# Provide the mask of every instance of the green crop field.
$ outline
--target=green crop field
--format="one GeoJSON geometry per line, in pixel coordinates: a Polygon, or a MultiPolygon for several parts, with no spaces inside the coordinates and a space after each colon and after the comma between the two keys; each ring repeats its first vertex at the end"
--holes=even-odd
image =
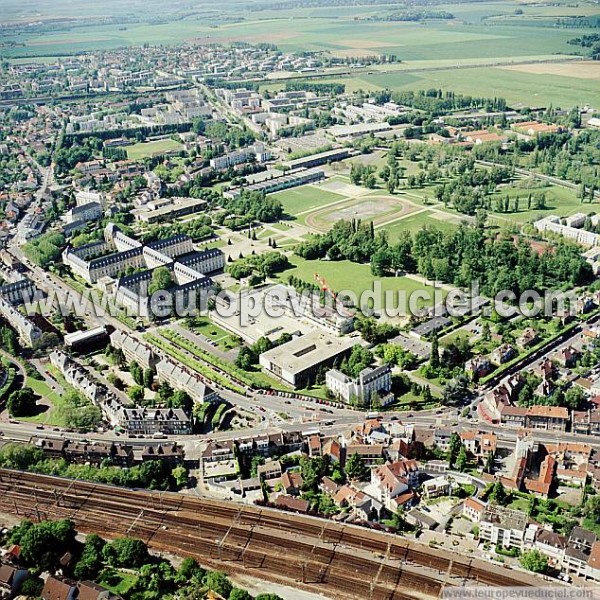
{"type": "Polygon", "coordinates": [[[272,197],[278,199],[282,204],[286,214],[294,216],[300,213],[314,209],[339,200],[343,200],[345,196],[332,192],[328,191],[312,185],[305,185],[296,188],[279,192],[272,194],[272,197]]]}
{"type": "Polygon", "coordinates": [[[174,5],[166,7],[157,0],[119,2],[111,0],[96,6],[66,1],[34,0],[26,5],[10,0],[3,5],[3,23],[36,21],[36,25],[15,31],[5,27],[0,35],[0,54],[4,57],[52,56],[141,44],[175,44],[190,40],[206,43],[241,41],[251,43],[270,42],[285,52],[315,51],[341,57],[392,54],[401,59],[402,64],[382,65],[353,70],[352,74],[340,78],[350,91],[384,88],[405,89],[442,88],[462,93],[485,96],[502,96],[512,103],[570,106],[596,102],[598,78],[511,71],[501,68],[511,63],[545,58],[556,61],[557,57],[581,52],[580,48],[567,43],[569,39],[596,31],[585,27],[572,28],[563,26],[560,19],[594,17],[600,15],[600,8],[592,2],[531,4],[515,1],[446,3],[435,8],[453,13],[454,19],[417,22],[386,21],[385,17],[397,9],[399,5],[296,7],[286,9],[285,14],[267,0],[259,5],[203,3],[199,6],[174,5]],[[132,21],[109,23],[98,17],[112,14],[133,17],[132,21]],[[66,22],[43,25],[44,20],[66,17],[83,19],[74,26],[66,22]],[[487,65],[479,68],[458,68],[478,63],[487,65]],[[448,70],[436,70],[447,64],[448,70]]]}
{"type": "Polygon", "coordinates": [[[143,158],[161,154],[168,152],[181,150],[184,147],[180,143],[170,139],[163,140],[160,140],[135,144],[127,147],[128,158],[134,160],[139,160],[143,158]]]}

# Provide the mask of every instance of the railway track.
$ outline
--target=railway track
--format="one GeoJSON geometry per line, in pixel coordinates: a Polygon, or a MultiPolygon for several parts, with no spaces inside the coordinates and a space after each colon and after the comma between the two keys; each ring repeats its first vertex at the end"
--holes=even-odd
{"type": "Polygon", "coordinates": [[[43,475],[0,469],[0,509],[33,520],[71,518],[82,532],[93,532],[110,537],[125,535],[141,538],[158,551],[198,558],[201,563],[230,572],[244,571],[256,577],[320,592],[336,599],[406,600],[425,595],[437,597],[445,585],[460,585],[467,581],[495,586],[540,585],[536,579],[521,572],[511,571],[447,551],[442,554],[425,546],[397,536],[314,518],[264,508],[161,492],[139,491],[43,475]]]}

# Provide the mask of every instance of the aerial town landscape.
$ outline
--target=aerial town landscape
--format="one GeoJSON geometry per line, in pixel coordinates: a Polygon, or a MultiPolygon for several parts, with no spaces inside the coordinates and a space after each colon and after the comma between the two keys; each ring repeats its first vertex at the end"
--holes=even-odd
{"type": "Polygon", "coordinates": [[[2,0],[0,23],[0,597],[52,600],[403,600],[541,591],[548,597],[600,598],[600,209],[600,6],[591,0],[541,2],[537,0],[229,0],[223,3],[57,0],[2,0]]]}

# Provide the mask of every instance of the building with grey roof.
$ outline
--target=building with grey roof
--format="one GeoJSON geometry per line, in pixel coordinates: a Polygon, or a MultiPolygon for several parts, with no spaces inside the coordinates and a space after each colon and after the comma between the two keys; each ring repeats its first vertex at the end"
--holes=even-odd
{"type": "Polygon", "coordinates": [[[311,331],[288,342],[261,354],[259,358],[260,365],[279,379],[297,388],[305,387],[313,382],[320,368],[330,366],[350,353],[352,347],[355,343],[354,339],[336,337],[317,331],[311,331]]]}
{"type": "Polygon", "coordinates": [[[326,374],[326,386],[337,398],[347,403],[354,399],[362,405],[368,405],[377,398],[383,406],[394,401],[394,397],[391,393],[391,367],[387,364],[374,368],[367,367],[361,371],[358,377],[352,378],[336,369],[329,370],[326,374]]]}

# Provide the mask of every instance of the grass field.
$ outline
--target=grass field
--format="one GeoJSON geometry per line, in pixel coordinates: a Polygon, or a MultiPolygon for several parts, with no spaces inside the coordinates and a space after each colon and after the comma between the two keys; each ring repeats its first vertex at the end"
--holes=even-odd
{"type": "Polygon", "coordinates": [[[296,188],[275,193],[272,197],[278,199],[282,204],[286,214],[293,216],[306,211],[343,199],[344,196],[320,188],[312,185],[305,185],[296,188]]]}
{"type": "Polygon", "coordinates": [[[510,213],[498,213],[494,211],[489,212],[490,222],[495,221],[499,224],[503,222],[509,221],[519,224],[537,220],[554,213],[559,216],[568,216],[580,212],[587,212],[597,211],[596,204],[581,204],[576,191],[569,189],[552,185],[547,187],[542,186],[525,189],[514,185],[503,188],[491,196],[493,199],[509,196],[511,208],[515,198],[519,197],[519,211],[510,213]],[[527,197],[530,192],[533,196],[545,192],[547,209],[543,210],[527,210],[527,197]]]}
{"type": "Polygon", "coordinates": [[[176,152],[184,148],[180,143],[170,139],[166,139],[164,140],[160,140],[148,142],[138,143],[127,147],[127,154],[129,159],[134,160],[139,160],[148,157],[174,151],[176,152]]]}
{"type": "MultiPolygon", "coordinates": [[[[53,426],[65,426],[64,419],[61,414],[61,408],[65,408],[66,404],[60,394],[52,390],[48,384],[44,381],[28,377],[26,385],[32,388],[35,393],[43,399],[44,403],[50,405],[47,410],[34,416],[26,417],[20,417],[19,420],[43,424],[53,426]]],[[[61,385],[64,385],[65,389],[72,390],[57,371],[52,373],[57,379],[61,385]]]]}
{"type": "MultiPolygon", "coordinates": [[[[316,272],[326,280],[330,287],[337,292],[350,291],[358,295],[365,291],[374,289],[375,282],[381,284],[382,293],[390,292],[394,294],[400,291],[405,291],[407,298],[412,293],[420,290],[424,290],[431,294],[432,298],[434,288],[407,277],[388,277],[380,278],[372,275],[368,264],[359,264],[348,261],[309,261],[297,256],[291,256],[290,261],[294,266],[281,274],[280,278],[284,280],[291,274],[307,282],[314,282],[314,276],[316,272]]],[[[433,304],[433,300],[429,302],[423,302],[422,306],[429,306],[433,304]]],[[[440,290],[441,296],[445,297],[446,293],[440,290]]],[[[393,306],[398,305],[395,296],[393,306]]]]}
{"type": "MultiPolygon", "coordinates": [[[[193,325],[189,329],[198,334],[200,334],[214,342],[221,350],[225,351],[239,346],[239,343],[235,337],[211,321],[208,317],[200,316],[193,318],[193,325]]],[[[182,326],[187,326],[184,322],[182,326]]]]}
{"type": "Polygon", "coordinates": [[[543,73],[530,73],[502,67],[481,67],[443,70],[433,70],[410,73],[400,71],[385,73],[362,73],[347,77],[328,77],[318,80],[325,82],[335,82],[345,84],[347,92],[354,92],[358,90],[371,91],[387,88],[394,90],[415,90],[437,88],[467,95],[486,96],[492,88],[496,95],[503,97],[511,104],[523,104],[529,106],[546,106],[550,104],[563,107],[571,107],[576,105],[593,104],[597,95],[598,80],[543,73]]]}
{"type": "Polygon", "coordinates": [[[377,230],[384,230],[387,232],[389,241],[393,243],[398,241],[406,232],[414,233],[425,226],[432,227],[445,231],[450,231],[456,228],[460,222],[460,218],[455,218],[451,217],[445,218],[439,218],[439,214],[428,211],[408,216],[388,225],[384,225],[377,230]]]}

